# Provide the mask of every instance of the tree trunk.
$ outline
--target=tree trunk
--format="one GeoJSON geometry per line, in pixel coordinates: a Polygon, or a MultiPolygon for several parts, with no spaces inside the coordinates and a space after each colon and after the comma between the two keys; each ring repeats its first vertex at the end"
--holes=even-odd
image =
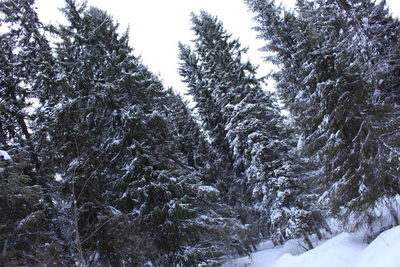
{"type": "Polygon", "coordinates": [[[313,249],[314,247],[310,239],[309,240],[309,236],[306,234],[304,234],[304,240],[307,245],[307,246],[309,250],[313,249]]]}

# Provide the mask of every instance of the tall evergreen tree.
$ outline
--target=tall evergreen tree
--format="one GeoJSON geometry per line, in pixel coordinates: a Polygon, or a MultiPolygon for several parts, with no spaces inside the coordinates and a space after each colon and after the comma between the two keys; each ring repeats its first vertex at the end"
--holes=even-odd
{"type": "Polygon", "coordinates": [[[397,36],[398,27],[395,21],[384,11],[383,4],[377,5],[369,1],[297,1],[296,13],[284,12],[271,1],[248,0],[249,7],[257,13],[256,19],[260,36],[268,42],[264,49],[274,53],[269,60],[283,67],[274,74],[280,95],[295,119],[299,129],[299,133],[304,139],[303,153],[315,163],[320,174],[319,188],[322,195],[321,201],[325,203],[332,214],[337,215],[342,219],[354,218],[352,228],[356,228],[368,221],[373,224],[374,208],[385,198],[398,194],[397,186],[399,174],[396,167],[382,167],[396,165],[393,155],[397,149],[394,141],[399,137],[392,131],[400,126],[395,118],[398,113],[396,106],[386,101],[376,101],[377,95],[382,95],[378,87],[383,87],[386,92],[396,87],[396,82],[383,85],[382,81],[393,81],[393,66],[389,62],[387,54],[395,55],[398,47],[390,36],[397,36]],[[385,43],[391,43],[389,53],[375,42],[380,38],[385,43]],[[370,34],[374,32],[384,32],[384,27],[380,28],[379,23],[387,26],[387,34],[370,34]],[[382,138],[387,138],[388,142],[384,142],[382,138]],[[379,52],[384,60],[380,60],[379,52]]]}
{"type": "Polygon", "coordinates": [[[48,100],[38,113],[38,147],[49,171],[61,181],[60,186],[63,192],[60,203],[69,203],[66,209],[69,224],[65,236],[75,250],[74,258],[82,264],[141,265],[151,264],[159,266],[206,264],[211,266],[220,264],[222,258],[233,251],[248,252],[242,241],[245,229],[234,217],[235,213],[219,202],[219,192],[200,169],[207,163],[199,151],[206,148],[196,147],[205,141],[190,119],[188,113],[180,99],[163,88],[159,80],[133,55],[128,43],[127,34],[119,35],[111,17],[97,8],[82,6],[68,0],[64,9],[69,25],[59,27],[57,31],[62,40],[57,46],[57,70],[60,88],[57,94],[51,96],[60,102],[48,100]],[[194,127],[189,134],[185,120],[194,127]]]}
{"type": "Polygon", "coordinates": [[[179,70],[187,84],[195,102],[205,129],[212,140],[211,144],[216,147],[220,147],[219,151],[224,159],[231,159],[231,165],[234,171],[229,178],[230,190],[228,194],[235,200],[234,205],[240,203],[242,212],[241,219],[245,222],[257,227],[256,233],[270,234],[266,227],[270,224],[270,206],[273,201],[273,194],[270,185],[271,179],[276,176],[275,171],[282,167],[284,159],[283,154],[288,150],[283,144],[282,128],[283,128],[281,115],[273,97],[262,90],[260,81],[255,77],[256,69],[250,62],[244,62],[241,55],[247,51],[240,46],[239,41],[232,39],[223,28],[222,23],[204,11],[197,15],[192,16],[193,30],[197,37],[194,42],[194,48],[193,52],[188,46],[180,45],[182,63],[179,70]],[[260,216],[255,214],[262,214],[260,221],[260,216]]]}
{"type": "Polygon", "coordinates": [[[219,176],[224,172],[220,165],[220,159],[218,159],[218,153],[210,144],[205,133],[201,130],[199,123],[185,102],[170,89],[168,92],[168,108],[165,113],[165,115],[172,127],[176,142],[179,144],[178,150],[182,153],[181,157],[183,162],[200,173],[204,178],[202,179],[205,184],[210,185],[216,185],[220,188],[219,182],[220,180],[219,176]]]}
{"type": "MultiPolygon", "coordinates": [[[[64,244],[60,236],[60,229],[55,221],[57,216],[50,197],[48,188],[42,186],[46,183],[40,180],[38,174],[40,162],[34,150],[34,141],[31,137],[32,129],[32,119],[31,115],[35,99],[42,98],[41,94],[52,89],[52,83],[54,62],[48,42],[45,36],[46,29],[39,20],[35,10],[33,0],[19,0],[15,1],[1,1],[0,6],[0,48],[0,148],[5,149],[10,153],[14,161],[6,166],[0,166],[1,210],[1,244],[3,251],[1,258],[2,265],[34,265],[45,264],[52,266],[70,264],[69,260],[63,257],[64,244]]],[[[0,156],[0,165],[5,165],[0,156]]]]}
{"type": "Polygon", "coordinates": [[[25,173],[26,166],[30,164],[29,153],[15,148],[10,151],[11,157],[3,159],[4,151],[0,150],[0,198],[1,202],[0,207],[0,242],[2,249],[2,253],[0,257],[0,264],[3,266],[36,266],[43,265],[52,266],[69,265],[73,264],[65,255],[64,250],[65,248],[63,240],[59,237],[58,229],[53,221],[56,216],[55,211],[52,206],[45,197],[46,195],[42,187],[38,185],[32,185],[32,177],[25,173]]]}
{"type": "Polygon", "coordinates": [[[11,145],[17,145],[20,149],[24,149],[30,151],[32,163],[27,168],[38,168],[38,161],[32,150],[31,133],[30,129],[31,119],[28,112],[32,109],[32,102],[34,98],[39,97],[37,92],[43,92],[50,89],[51,84],[53,60],[48,42],[44,34],[45,28],[40,22],[34,8],[34,0],[20,0],[16,1],[2,1],[0,4],[0,25],[2,29],[0,36],[1,49],[0,54],[0,141],[0,146],[6,148],[11,145]]]}
{"type": "Polygon", "coordinates": [[[270,238],[276,244],[282,244],[289,239],[302,238],[305,243],[305,247],[312,249],[313,245],[310,238],[310,234],[317,234],[318,238],[322,238],[321,230],[331,231],[328,226],[319,207],[315,205],[319,198],[316,182],[318,175],[314,169],[315,165],[305,157],[300,155],[301,143],[296,141],[298,137],[293,130],[292,125],[287,124],[284,131],[285,139],[285,154],[283,166],[275,170],[275,176],[269,179],[267,189],[272,196],[271,200],[265,208],[269,209],[271,215],[270,238]]]}

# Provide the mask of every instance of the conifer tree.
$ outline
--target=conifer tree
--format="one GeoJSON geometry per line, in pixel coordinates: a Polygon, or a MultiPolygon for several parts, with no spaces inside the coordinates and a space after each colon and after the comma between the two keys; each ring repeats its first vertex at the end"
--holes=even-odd
{"type": "Polygon", "coordinates": [[[182,100],[180,96],[175,94],[171,88],[167,92],[167,96],[168,104],[164,115],[169,119],[169,123],[173,125],[173,129],[176,140],[180,145],[179,151],[182,151],[185,164],[195,169],[200,170],[207,168],[207,164],[209,164],[209,156],[213,153],[204,133],[202,133],[200,128],[194,117],[193,117],[191,112],[188,108],[186,103],[182,100]]]}
{"type": "Polygon", "coordinates": [[[303,154],[311,159],[316,165],[320,174],[319,189],[322,195],[321,200],[331,213],[338,216],[344,221],[350,217],[355,225],[349,225],[352,230],[368,221],[371,225],[375,220],[374,209],[380,201],[396,194],[398,169],[385,167],[396,163],[393,154],[397,149],[394,142],[397,138],[393,131],[399,124],[395,118],[398,113],[395,106],[384,95],[379,102],[376,96],[381,96],[397,85],[391,83],[394,69],[387,55],[394,55],[398,47],[392,36],[397,36],[398,27],[395,21],[384,11],[383,4],[377,5],[369,1],[297,1],[296,13],[282,12],[282,7],[276,7],[273,1],[264,1],[251,0],[246,1],[251,9],[257,13],[256,19],[260,36],[268,42],[264,49],[275,53],[268,60],[283,67],[274,74],[280,95],[296,121],[300,136],[304,139],[303,154]],[[389,53],[378,44],[379,37],[384,44],[391,43],[389,53]]]}
{"type": "Polygon", "coordinates": [[[59,90],[45,105],[38,111],[38,130],[39,148],[47,169],[61,181],[60,186],[62,203],[68,203],[66,232],[65,237],[74,249],[73,258],[82,264],[143,265],[151,263],[156,266],[191,265],[201,264],[216,265],[228,254],[235,252],[245,253],[249,250],[243,242],[245,228],[234,218],[235,213],[219,202],[219,190],[214,188],[213,183],[200,170],[206,163],[197,146],[205,142],[195,126],[188,134],[185,123],[193,124],[179,98],[163,88],[159,80],[133,55],[128,43],[127,34],[119,35],[112,18],[103,11],[93,7],[79,6],[72,0],[66,2],[65,12],[69,25],[59,27],[57,31],[62,41],[57,44],[57,67],[59,90]]]}
{"type": "Polygon", "coordinates": [[[33,0],[19,0],[15,1],[1,1],[0,6],[0,26],[2,30],[0,34],[1,51],[0,52],[0,148],[8,151],[14,160],[10,163],[3,162],[0,155],[0,161],[1,215],[1,244],[3,251],[0,261],[5,265],[60,265],[71,264],[62,252],[65,248],[56,219],[57,215],[51,200],[49,189],[39,175],[40,162],[34,149],[34,141],[31,136],[33,123],[31,114],[33,109],[32,103],[37,99],[43,99],[41,94],[52,89],[52,83],[54,62],[48,42],[45,36],[46,28],[39,20],[35,10],[33,0]]]}
{"type": "Polygon", "coordinates": [[[53,60],[48,42],[44,34],[46,29],[40,22],[34,8],[34,0],[19,0],[17,1],[2,1],[0,4],[0,25],[2,29],[0,37],[1,46],[0,57],[1,66],[0,71],[0,145],[5,148],[11,145],[15,145],[22,149],[30,151],[32,164],[27,168],[33,169],[38,167],[39,162],[33,150],[30,127],[32,120],[28,113],[31,107],[34,98],[39,97],[38,92],[43,92],[51,88],[51,83],[53,60]]]}
{"type": "Polygon", "coordinates": [[[205,130],[210,135],[212,147],[221,147],[218,151],[228,162],[234,171],[229,178],[231,187],[228,193],[235,200],[231,203],[239,207],[242,221],[257,227],[253,232],[268,234],[267,227],[270,220],[268,205],[262,205],[273,201],[268,193],[268,180],[274,176],[274,171],[282,166],[283,159],[280,153],[284,153],[281,133],[282,119],[272,96],[265,93],[261,88],[261,81],[255,77],[256,69],[250,62],[244,62],[241,55],[247,51],[240,46],[239,41],[231,38],[226,32],[221,23],[214,17],[203,11],[198,15],[192,15],[193,30],[196,35],[193,52],[188,46],[180,45],[180,57],[182,62],[179,70],[184,80],[188,85],[190,93],[193,97],[205,130]]]}
{"type": "Polygon", "coordinates": [[[25,151],[16,148],[6,151],[0,150],[0,241],[2,252],[0,259],[1,266],[30,266],[45,265],[52,266],[73,264],[62,251],[65,249],[64,243],[58,233],[59,230],[53,221],[56,215],[52,205],[48,201],[42,187],[38,185],[32,185],[32,177],[26,174],[25,169],[30,163],[29,154],[25,151]],[[7,153],[10,152],[11,156],[7,153]]]}
{"type": "Polygon", "coordinates": [[[275,176],[269,179],[267,189],[272,196],[272,200],[263,207],[269,209],[271,216],[270,237],[274,244],[282,244],[290,239],[303,239],[306,248],[313,249],[313,244],[309,236],[316,233],[318,238],[322,238],[321,231],[325,230],[329,232],[330,230],[324,218],[322,213],[316,203],[320,197],[316,181],[319,175],[314,171],[314,165],[305,157],[300,155],[301,146],[301,142],[297,142],[297,137],[292,127],[289,123],[285,128],[284,132],[285,136],[285,152],[284,163],[280,168],[275,170],[275,176]]]}

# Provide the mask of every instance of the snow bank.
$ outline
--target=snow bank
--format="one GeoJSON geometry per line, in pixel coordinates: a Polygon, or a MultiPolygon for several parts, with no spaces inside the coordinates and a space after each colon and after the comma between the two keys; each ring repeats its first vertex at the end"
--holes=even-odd
{"type": "Polygon", "coordinates": [[[0,150],[0,159],[7,160],[5,161],[10,161],[12,160],[8,153],[6,151],[0,150]]]}
{"type": "Polygon", "coordinates": [[[243,257],[235,260],[231,262],[226,263],[223,267],[249,267],[247,266],[256,267],[265,267],[272,266],[284,253],[298,254],[302,251],[294,240],[289,240],[284,246],[280,246],[274,247],[271,241],[263,242],[259,247],[260,251],[252,253],[250,257],[243,257]]]}
{"type": "Polygon", "coordinates": [[[358,262],[357,267],[378,267],[382,266],[387,267],[400,267],[400,226],[397,226],[380,234],[361,254],[358,262]]]}
{"type": "Polygon", "coordinates": [[[264,246],[263,250],[252,254],[251,257],[244,257],[228,263],[223,266],[230,267],[355,267],[400,267],[400,225],[380,234],[370,245],[363,243],[363,233],[353,234],[343,233],[336,236],[313,249],[295,257],[294,255],[299,254],[299,247],[295,240],[288,241],[284,246],[274,247],[270,244],[268,246],[264,246]]]}
{"type": "Polygon", "coordinates": [[[321,245],[298,256],[293,256],[288,254],[283,255],[276,263],[273,267],[323,267],[349,267],[354,266],[357,262],[357,256],[364,250],[367,245],[362,243],[362,239],[361,235],[352,235],[347,233],[343,233],[327,241],[321,245]]]}

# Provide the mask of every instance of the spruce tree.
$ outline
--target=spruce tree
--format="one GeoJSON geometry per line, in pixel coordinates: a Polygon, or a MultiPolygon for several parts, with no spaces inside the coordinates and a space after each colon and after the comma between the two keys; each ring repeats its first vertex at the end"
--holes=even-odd
{"type": "Polygon", "coordinates": [[[393,81],[393,65],[388,64],[387,50],[381,48],[376,40],[380,38],[386,44],[391,43],[389,53],[394,56],[397,46],[391,36],[396,36],[397,29],[396,22],[384,10],[383,5],[377,5],[369,1],[319,1],[313,2],[297,1],[296,13],[284,12],[271,1],[256,1],[248,0],[249,7],[257,13],[256,19],[260,36],[268,42],[264,49],[275,53],[268,60],[283,67],[274,74],[281,97],[295,119],[300,135],[304,139],[303,154],[312,160],[320,173],[318,189],[322,195],[320,201],[331,213],[348,222],[351,229],[358,228],[367,221],[371,224],[376,220],[374,209],[381,201],[396,194],[398,169],[382,166],[394,166],[396,160],[392,155],[396,150],[394,129],[398,128],[397,109],[389,99],[393,99],[393,92],[390,97],[382,96],[394,86],[387,77],[393,81]],[[372,32],[384,32],[384,24],[388,34],[372,34],[372,32]],[[383,141],[384,137],[388,142],[383,141]]]}
{"type": "Polygon", "coordinates": [[[194,112],[188,108],[188,103],[184,102],[180,96],[175,94],[172,89],[167,91],[168,99],[167,108],[165,112],[165,116],[168,120],[172,128],[172,132],[176,141],[179,145],[177,151],[180,151],[181,155],[179,157],[186,165],[201,173],[203,182],[207,185],[216,185],[219,180],[219,176],[223,170],[219,165],[218,153],[216,151],[210,144],[205,133],[202,130],[197,119],[193,116],[194,112]]]}
{"type": "Polygon", "coordinates": [[[218,200],[220,193],[202,170],[207,163],[199,151],[207,148],[195,147],[206,142],[194,124],[180,99],[169,91],[164,89],[158,78],[148,71],[138,58],[134,56],[128,44],[127,34],[119,35],[113,19],[103,11],[93,7],[79,6],[73,1],[66,1],[64,12],[68,20],[68,25],[60,26],[57,32],[62,41],[56,45],[59,90],[38,111],[38,149],[48,171],[60,180],[61,202],[69,205],[60,206],[67,214],[65,237],[74,249],[73,257],[82,264],[127,265],[145,265],[151,263],[156,266],[187,265],[218,265],[224,257],[234,251],[244,253],[248,251],[242,240],[246,229],[234,218],[236,214],[218,200]],[[193,128],[188,133],[185,119],[193,128]]]}
{"type": "Polygon", "coordinates": [[[32,185],[32,177],[25,173],[26,166],[30,164],[29,153],[16,149],[10,149],[11,158],[7,152],[7,157],[2,157],[5,151],[0,150],[0,238],[0,242],[2,249],[2,254],[0,258],[0,264],[4,266],[34,266],[45,265],[50,266],[69,265],[73,264],[70,260],[64,253],[65,246],[63,241],[58,234],[59,230],[54,222],[56,215],[52,205],[47,201],[45,192],[42,187],[38,185],[32,185]]]}
{"type": "Polygon", "coordinates": [[[51,90],[52,84],[54,62],[48,42],[45,36],[46,28],[39,20],[35,10],[33,0],[19,0],[15,1],[1,1],[0,6],[0,25],[2,29],[0,36],[1,49],[0,58],[0,148],[8,151],[13,159],[12,163],[1,162],[0,156],[1,196],[1,242],[3,249],[1,260],[4,265],[31,265],[48,264],[49,266],[71,264],[62,252],[65,248],[56,219],[57,215],[51,200],[49,189],[39,174],[40,162],[34,149],[34,141],[31,136],[33,120],[31,115],[34,108],[32,104],[35,100],[42,97],[41,93],[51,90]]]}
{"type": "Polygon", "coordinates": [[[285,140],[285,151],[284,162],[281,167],[275,170],[275,176],[269,179],[267,189],[272,197],[272,199],[265,208],[269,208],[271,216],[270,237],[274,244],[282,244],[288,240],[297,238],[303,239],[306,248],[313,249],[313,244],[309,236],[316,233],[318,238],[322,238],[322,231],[330,231],[321,211],[317,205],[315,205],[320,197],[316,181],[318,177],[318,173],[316,173],[314,164],[305,157],[301,155],[301,142],[297,142],[298,137],[293,129],[289,121],[284,130],[285,140]]]}
{"type": "Polygon", "coordinates": [[[197,15],[192,15],[193,30],[197,38],[194,41],[194,51],[188,46],[180,45],[180,51],[181,65],[179,71],[189,88],[189,92],[193,97],[205,130],[210,137],[212,146],[219,147],[218,151],[226,162],[226,166],[234,170],[229,177],[230,189],[227,194],[235,201],[229,203],[237,206],[241,215],[241,220],[255,227],[254,233],[265,236],[269,234],[267,229],[270,222],[269,205],[273,200],[268,187],[269,179],[275,176],[274,171],[281,167],[283,163],[283,138],[280,134],[283,126],[279,110],[273,97],[262,90],[260,80],[256,78],[256,68],[252,66],[250,62],[244,62],[241,55],[247,51],[242,48],[239,41],[231,38],[217,19],[204,11],[197,15]]]}
{"type": "Polygon", "coordinates": [[[45,36],[46,29],[39,20],[34,7],[34,0],[19,0],[17,1],[2,1],[0,4],[0,25],[2,29],[0,36],[1,47],[0,56],[0,64],[1,62],[0,74],[0,146],[6,148],[11,145],[15,145],[22,149],[30,151],[32,163],[29,168],[37,168],[39,164],[38,160],[33,150],[30,127],[33,121],[28,112],[33,109],[32,104],[35,98],[39,97],[38,92],[48,91],[51,86],[53,60],[48,42],[45,36]]]}

